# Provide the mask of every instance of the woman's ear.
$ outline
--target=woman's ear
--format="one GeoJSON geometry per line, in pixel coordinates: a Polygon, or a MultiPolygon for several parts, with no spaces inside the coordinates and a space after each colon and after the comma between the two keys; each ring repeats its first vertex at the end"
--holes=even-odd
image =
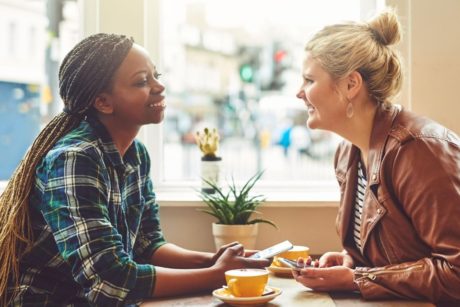
{"type": "Polygon", "coordinates": [[[105,114],[112,114],[113,112],[113,106],[109,98],[106,93],[100,93],[96,98],[94,103],[94,107],[97,111],[102,113],[105,114]]]}
{"type": "Polygon", "coordinates": [[[356,71],[354,71],[348,75],[347,80],[347,98],[350,100],[357,96],[363,85],[363,81],[362,77],[360,73],[356,71]]]}

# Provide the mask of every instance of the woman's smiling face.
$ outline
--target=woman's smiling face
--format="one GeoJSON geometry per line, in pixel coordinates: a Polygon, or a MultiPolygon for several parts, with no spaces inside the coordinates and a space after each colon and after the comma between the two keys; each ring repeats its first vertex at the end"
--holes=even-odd
{"type": "Polygon", "coordinates": [[[111,101],[113,107],[113,111],[112,115],[117,118],[122,125],[128,125],[141,126],[145,124],[162,122],[166,105],[164,101],[164,87],[158,79],[159,75],[148,54],[145,49],[138,45],[134,44],[115,74],[111,88],[107,96],[111,101]]]}
{"type": "Polygon", "coordinates": [[[340,92],[340,87],[345,85],[340,81],[335,81],[327,71],[323,69],[319,62],[313,58],[308,51],[303,64],[303,69],[302,73],[303,81],[302,85],[297,95],[298,98],[303,100],[308,109],[308,113],[307,126],[312,129],[322,129],[332,131],[337,131],[336,127],[342,123],[346,116],[346,104],[340,92]]]}

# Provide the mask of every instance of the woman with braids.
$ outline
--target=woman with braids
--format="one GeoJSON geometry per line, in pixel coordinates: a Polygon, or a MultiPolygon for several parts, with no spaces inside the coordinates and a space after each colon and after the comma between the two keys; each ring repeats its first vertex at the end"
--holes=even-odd
{"type": "Polygon", "coordinates": [[[340,185],[341,197],[336,226],[344,248],[343,252],[327,252],[316,262],[317,268],[306,268],[293,275],[297,281],[312,289],[320,291],[358,290],[365,299],[401,298],[427,300],[434,302],[460,302],[460,228],[458,224],[460,217],[460,138],[438,123],[391,104],[391,100],[400,90],[402,78],[400,59],[391,46],[400,40],[400,26],[395,13],[389,9],[381,13],[367,23],[345,23],[328,26],[316,33],[306,45],[306,54],[303,66],[303,83],[297,97],[303,100],[308,110],[307,125],[313,129],[324,129],[337,133],[345,139],[339,146],[335,158],[336,176],[340,185]]]}
{"type": "Polygon", "coordinates": [[[268,261],[245,258],[243,247],[236,243],[223,247],[215,254],[187,250],[166,242],[160,229],[158,210],[149,174],[150,162],[145,146],[135,139],[142,125],[162,122],[165,105],[163,93],[165,88],[158,80],[159,74],[144,49],[125,36],[110,34],[96,34],[85,39],[75,46],[64,59],[59,71],[60,93],[65,105],[64,111],[53,119],[41,132],[10,180],[0,200],[0,305],[27,306],[60,306],[64,305],[125,306],[148,298],[182,294],[220,287],[224,282],[224,271],[235,268],[268,266],[268,261]]]}

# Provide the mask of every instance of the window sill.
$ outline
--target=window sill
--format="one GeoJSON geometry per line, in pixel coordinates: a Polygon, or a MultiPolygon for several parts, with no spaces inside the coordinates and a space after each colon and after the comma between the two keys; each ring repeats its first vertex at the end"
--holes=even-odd
{"type": "MultiPolygon", "coordinates": [[[[338,201],[316,200],[308,200],[300,197],[296,199],[292,198],[285,198],[267,197],[267,199],[263,205],[265,207],[309,207],[314,208],[323,207],[338,207],[338,201]]],[[[160,197],[157,192],[157,200],[161,207],[205,207],[204,203],[195,195],[181,194],[179,198],[177,194],[172,195],[164,194],[160,197]]]]}
{"type": "MultiPolygon", "coordinates": [[[[305,187],[300,188],[299,185],[289,187],[266,185],[262,187],[254,190],[254,195],[265,195],[266,201],[263,206],[268,207],[338,207],[339,197],[337,190],[329,185],[305,187]]],[[[161,185],[155,188],[158,203],[163,207],[200,207],[204,205],[197,192],[198,186],[192,183],[181,183],[173,185],[161,185]]],[[[7,181],[0,181],[0,195],[7,186],[7,181]]]]}
{"type": "MultiPolygon", "coordinates": [[[[271,183],[266,184],[254,189],[253,195],[264,195],[266,200],[263,206],[268,207],[338,207],[339,199],[339,192],[337,186],[328,184],[295,185],[283,186],[279,183],[275,184],[271,183]]],[[[155,191],[158,203],[164,207],[200,207],[205,205],[200,198],[198,193],[199,187],[196,183],[189,183],[184,182],[171,185],[162,184],[156,187],[155,191]]]]}

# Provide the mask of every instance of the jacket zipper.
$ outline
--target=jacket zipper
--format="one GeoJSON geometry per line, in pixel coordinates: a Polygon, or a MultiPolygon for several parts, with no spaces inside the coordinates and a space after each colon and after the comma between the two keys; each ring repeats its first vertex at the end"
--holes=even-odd
{"type": "Polygon", "coordinates": [[[377,275],[380,275],[392,273],[402,273],[413,270],[417,269],[422,268],[423,265],[419,264],[421,265],[418,265],[404,269],[390,270],[384,270],[376,272],[371,273],[367,272],[357,273],[362,276],[362,277],[359,278],[367,278],[371,280],[375,280],[377,277],[377,275]]]}

